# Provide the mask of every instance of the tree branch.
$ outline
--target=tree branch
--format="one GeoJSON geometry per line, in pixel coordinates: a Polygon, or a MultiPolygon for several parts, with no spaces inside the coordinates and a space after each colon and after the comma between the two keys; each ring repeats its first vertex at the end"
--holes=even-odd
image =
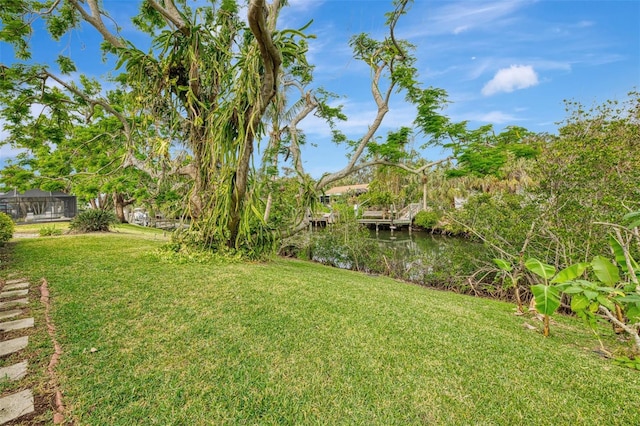
{"type": "Polygon", "coordinates": [[[371,125],[365,134],[361,139],[348,164],[340,171],[322,176],[315,187],[319,190],[331,183],[348,175],[354,171],[363,168],[354,169],[366,147],[379,128],[386,114],[389,110],[388,105],[388,101],[385,101],[378,88],[379,81],[381,77],[384,66],[378,66],[371,86],[372,94],[378,108],[376,116],[371,125]]]}
{"type": "MultiPolygon", "coordinates": [[[[249,5],[248,16],[248,20],[250,28],[258,44],[264,67],[264,73],[262,81],[261,96],[257,110],[254,116],[256,121],[261,120],[267,106],[275,95],[277,91],[277,77],[282,60],[280,53],[273,42],[271,32],[275,24],[275,16],[270,17],[270,25],[267,24],[267,8],[265,0],[251,0],[249,5]]],[[[271,14],[277,16],[279,4],[279,1],[274,1],[271,6],[271,14]]]]}
{"type": "Polygon", "coordinates": [[[312,112],[317,108],[318,104],[317,100],[309,92],[305,94],[305,105],[303,109],[299,111],[291,121],[287,127],[291,138],[290,152],[291,152],[294,167],[299,176],[303,176],[305,172],[302,164],[301,153],[298,138],[298,132],[297,125],[312,112]]]}
{"type": "Polygon", "coordinates": [[[48,71],[44,70],[43,73],[43,79],[51,78],[66,89],[81,98],[92,106],[99,105],[119,120],[123,126],[124,131],[128,141],[130,141],[132,132],[130,125],[125,116],[116,110],[107,102],[101,99],[95,99],[89,96],[75,86],[68,83],[48,71]]]}
{"type": "Polygon", "coordinates": [[[153,0],[146,0],[149,5],[155,10],[161,14],[168,22],[174,25],[179,31],[185,35],[189,35],[190,33],[189,29],[186,25],[179,11],[176,7],[173,0],[165,0],[165,7],[161,6],[157,1],[153,0]]]}
{"type": "Polygon", "coordinates": [[[621,328],[633,338],[634,342],[634,352],[640,353],[640,336],[636,330],[618,319],[615,315],[604,306],[600,304],[599,311],[605,315],[609,320],[617,326],[621,328]]]}
{"type": "Polygon", "coordinates": [[[390,37],[393,44],[399,52],[400,60],[404,60],[406,58],[406,54],[397,41],[395,37],[395,27],[401,15],[404,14],[408,1],[409,0],[402,0],[400,4],[395,9],[393,17],[390,22],[390,37]]]}
{"type": "Polygon", "coordinates": [[[86,0],[89,5],[91,13],[87,12],[81,4],[84,0],[68,0],[71,5],[82,15],[83,19],[94,27],[103,37],[103,38],[113,46],[117,48],[124,48],[125,46],[121,39],[107,29],[103,22],[99,6],[96,0],[86,0]]]}

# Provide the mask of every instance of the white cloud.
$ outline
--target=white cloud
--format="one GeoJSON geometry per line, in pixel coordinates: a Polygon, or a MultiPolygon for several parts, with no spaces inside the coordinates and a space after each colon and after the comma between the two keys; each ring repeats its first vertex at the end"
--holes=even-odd
{"type": "Polygon", "coordinates": [[[501,92],[507,92],[507,93],[537,85],[539,83],[537,74],[531,65],[512,65],[511,67],[500,69],[490,81],[483,87],[482,92],[483,95],[488,96],[501,92]]]}
{"type": "MultiPolygon", "coordinates": [[[[499,127],[503,125],[511,125],[517,122],[529,121],[529,119],[517,114],[497,110],[485,111],[472,110],[470,111],[458,111],[450,116],[453,122],[462,121],[484,124],[493,124],[499,127]]],[[[519,113],[523,111],[515,111],[519,113]]],[[[474,127],[472,124],[470,128],[474,127]]]]}
{"type": "Polygon", "coordinates": [[[453,30],[453,34],[457,35],[469,29],[469,26],[467,25],[462,25],[457,27],[453,30]]]}
{"type": "Polygon", "coordinates": [[[409,36],[415,36],[439,34],[457,34],[488,26],[495,27],[507,21],[517,12],[531,4],[533,0],[485,1],[481,0],[473,1],[464,1],[436,2],[424,2],[419,13],[423,13],[427,17],[428,23],[421,22],[419,26],[415,27],[409,36]]]}
{"type": "Polygon", "coordinates": [[[497,124],[511,123],[515,121],[520,121],[517,117],[513,115],[499,111],[493,111],[481,114],[476,117],[476,120],[479,121],[497,124]]]}

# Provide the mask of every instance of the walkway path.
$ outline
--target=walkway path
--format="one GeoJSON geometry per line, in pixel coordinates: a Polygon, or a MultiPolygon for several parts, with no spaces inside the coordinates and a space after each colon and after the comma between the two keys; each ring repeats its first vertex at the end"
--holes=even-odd
{"type": "MultiPolygon", "coordinates": [[[[29,304],[28,297],[30,283],[25,279],[9,279],[0,292],[0,358],[13,358],[11,354],[19,354],[28,344],[28,336],[21,336],[9,338],[5,337],[8,332],[14,335],[34,326],[34,319],[26,316],[25,307],[29,304]]],[[[0,398],[0,425],[34,412],[34,397],[31,389],[25,389],[7,396],[0,398]]],[[[19,381],[26,376],[28,369],[28,361],[24,360],[0,367],[0,380],[19,381]]]]}

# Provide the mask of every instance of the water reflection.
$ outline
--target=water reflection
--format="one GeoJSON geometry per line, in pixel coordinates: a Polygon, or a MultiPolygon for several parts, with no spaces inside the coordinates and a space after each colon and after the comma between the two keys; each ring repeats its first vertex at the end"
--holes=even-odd
{"type": "Polygon", "coordinates": [[[316,261],[342,268],[358,270],[369,273],[378,273],[419,283],[441,287],[459,287],[477,268],[479,264],[486,261],[487,254],[483,245],[463,238],[441,236],[423,232],[371,231],[357,227],[350,227],[346,225],[342,227],[337,226],[314,235],[314,241],[311,258],[316,261]]]}
{"type": "Polygon", "coordinates": [[[483,248],[482,244],[464,238],[456,237],[444,236],[427,232],[420,232],[396,231],[382,230],[378,232],[371,230],[371,237],[380,243],[382,247],[398,250],[403,250],[408,254],[427,254],[431,253],[441,255],[451,251],[466,251],[474,253],[483,248]]]}
{"type": "Polygon", "coordinates": [[[486,251],[482,244],[464,238],[436,235],[425,232],[410,232],[373,231],[370,236],[379,244],[383,253],[383,259],[387,266],[389,275],[415,282],[441,287],[452,285],[457,288],[468,275],[472,273],[482,261],[485,261],[486,251]]]}

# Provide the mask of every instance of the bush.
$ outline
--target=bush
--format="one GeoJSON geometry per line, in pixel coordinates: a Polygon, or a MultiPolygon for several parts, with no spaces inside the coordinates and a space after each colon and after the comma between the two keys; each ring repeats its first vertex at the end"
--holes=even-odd
{"type": "Polygon", "coordinates": [[[384,271],[383,252],[376,240],[371,238],[370,232],[361,225],[352,220],[338,223],[313,235],[311,245],[312,259],[325,264],[370,273],[380,273],[384,271]]]}
{"type": "Polygon", "coordinates": [[[110,226],[118,222],[114,212],[95,209],[87,210],[81,213],[70,222],[70,231],[79,233],[88,232],[107,232],[110,230],[110,226]]]}
{"type": "Polygon", "coordinates": [[[4,213],[0,213],[0,244],[9,241],[13,236],[14,229],[15,225],[11,217],[4,213]]]}
{"type": "Polygon", "coordinates": [[[437,212],[431,211],[420,211],[415,217],[413,221],[413,225],[426,229],[432,229],[439,223],[440,216],[437,212]]]}
{"type": "Polygon", "coordinates": [[[54,225],[50,226],[45,226],[39,229],[39,234],[41,237],[62,235],[62,231],[61,229],[57,229],[54,225]]]}

